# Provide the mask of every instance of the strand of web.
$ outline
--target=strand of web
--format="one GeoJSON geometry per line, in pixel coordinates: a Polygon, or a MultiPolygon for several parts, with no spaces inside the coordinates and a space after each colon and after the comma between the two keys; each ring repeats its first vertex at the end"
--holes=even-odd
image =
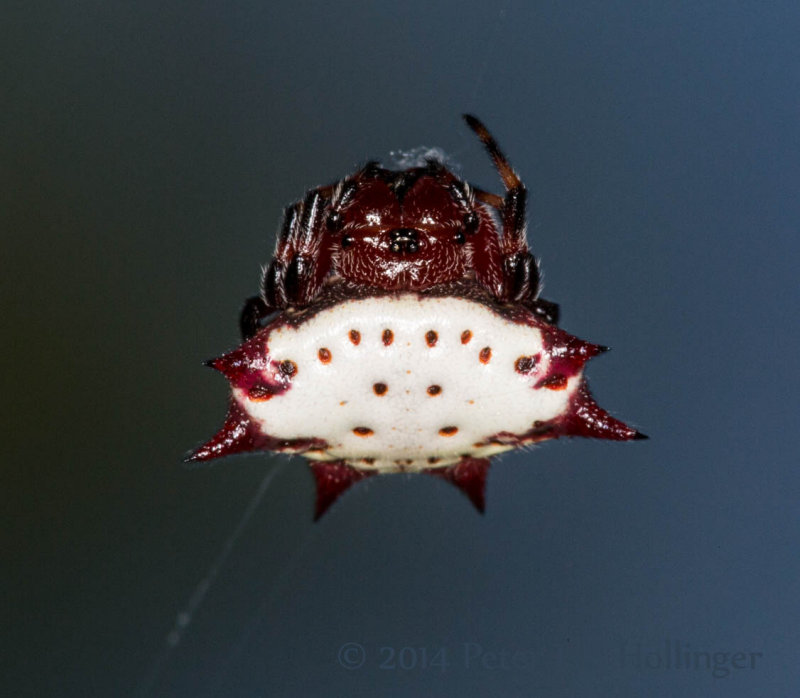
{"type": "Polygon", "coordinates": [[[165,638],[161,649],[151,663],[133,694],[137,698],[147,698],[163,672],[172,654],[181,641],[184,634],[188,629],[195,614],[203,603],[231,552],[258,508],[273,480],[284,468],[286,464],[280,464],[265,475],[236,525],[225,541],[220,552],[214,560],[201,580],[195,587],[187,602],[177,615],[173,626],[165,638]]]}

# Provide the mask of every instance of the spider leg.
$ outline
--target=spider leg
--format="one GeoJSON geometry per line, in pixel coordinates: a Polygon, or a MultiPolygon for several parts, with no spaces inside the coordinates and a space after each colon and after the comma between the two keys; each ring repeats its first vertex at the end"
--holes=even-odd
{"type": "Polygon", "coordinates": [[[302,202],[296,202],[285,209],[282,223],[276,244],[275,252],[272,261],[263,271],[261,281],[261,295],[267,305],[276,308],[284,308],[289,304],[285,293],[284,284],[285,274],[293,253],[291,242],[301,210],[302,202]]]}
{"type": "Polygon", "coordinates": [[[317,295],[330,266],[330,250],[328,246],[323,214],[329,202],[321,188],[309,191],[302,203],[288,242],[293,253],[286,266],[283,281],[283,289],[288,304],[294,306],[305,306],[317,295]]]}
{"type": "Polygon", "coordinates": [[[504,280],[503,300],[521,302],[534,310],[549,321],[558,316],[557,306],[547,301],[539,302],[538,298],[541,288],[541,279],[537,261],[530,252],[526,238],[526,209],[527,191],[521,180],[485,126],[475,116],[465,115],[465,121],[480,139],[490,156],[506,187],[506,194],[503,198],[481,191],[474,192],[477,199],[498,209],[502,222],[502,264],[504,280]]]}
{"type": "Polygon", "coordinates": [[[499,206],[493,195],[488,195],[484,192],[479,192],[482,197],[489,199],[485,202],[497,207],[500,211],[503,224],[503,251],[506,256],[516,253],[527,252],[528,248],[525,236],[525,230],[526,188],[506,157],[501,151],[497,143],[483,123],[471,115],[464,115],[465,122],[476,134],[483,144],[491,158],[506,188],[506,194],[499,206]]]}
{"type": "MultiPolygon", "coordinates": [[[[331,255],[327,240],[327,229],[329,225],[325,218],[325,213],[335,186],[324,186],[309,191],[304,200],[286,207],[272,262],[264,269],[261,280],[261,296],[267,308],[280,309],[292,306],[304,306],[311,302],[318,292],[326,275],[330,271],[331,255]]],[[[251,308],[258,308],[254,300],[251,308]]]]}
{"type": "Polygon", "coordinates": [[[472,188],[474,192],[475,199],[500,211],[502,210],[504,201],[503,197],[493,193],[487,192],[473,186],[472,188]]]}
{"type": "Polygon", "coordinates": [[[243,340],[250,339],[261,327],[261,320],[274,312],[276,308],[267,304],[261,296],[254,296],[247,299],[241,311],[240,316],[239,323],[241,335],[243,340]]]}
{"type": "Polygon", "coordinates": [[[287,299],[284,290],[284,278],[291,252],[290,239],[300,212],[300,203],[295,203],[285,209],[281,227],[276,244],[274,256],[270,264],[263,269],[260,284],[261,295],[247,298],[240,314],[240,329],[243,339],[251,338],[258,330],[262,319],[287,305],[287,299]]]}

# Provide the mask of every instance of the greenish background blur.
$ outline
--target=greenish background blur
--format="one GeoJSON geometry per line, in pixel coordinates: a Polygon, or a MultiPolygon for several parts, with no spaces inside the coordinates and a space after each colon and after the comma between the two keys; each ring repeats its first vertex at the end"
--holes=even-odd
{"type": "Polygon", "coordinates": [[[11,696],[577,696],[787,696],[800,682],[798,604],[798,223],[800,219],[800,6],[794,1],[400,3],[42,2],[6,3],[0,25],[0,227],[2,235],[2,592],[0,693],[11,696]],[[643,443],[561,442],[504,457],[490,473],[487,514],[481,518],[455,489],[425,477],[381,477],[351,491],[319,524],[312,524],[313,487],[302,460],[265,456],[231,458],[197,471],[181,466],[182,454],[212,434],[224,416],[227,384],[200,362],[236,345],[239,304],[257,289],[260,265],[268,260],[283,206],[371,158],[422,145],[443,147],[467,178],[489,190],[501,188],[487,158],[458,116],[466,110],[484,118],[531,190],[530,238],[546,274],[546,296],[561,303],[564,328],[615,350],[591,363],[588,374],[600,403],[653,437],[643,443]],[[688,651],[713,653],[719,670],[676,668],[666,655],[667,640],[688,651]],[[275,476],[243,526],[238,527],[265,475],[275,476]],[[757,655],[743,667],[732,664],[735,652],[757,655]]]}

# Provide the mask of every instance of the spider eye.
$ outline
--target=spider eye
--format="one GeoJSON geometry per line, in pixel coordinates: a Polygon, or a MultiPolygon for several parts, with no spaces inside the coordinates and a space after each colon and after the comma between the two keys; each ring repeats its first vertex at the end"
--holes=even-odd
{"type": "Polygon", "coordinates": [[[466,238],[463,231],[459,230],[460,231],[457,231],[454,237],[454,242],[457,244],[461,245],[465,243],[466,242],[466,238]]]}
{"type": "Polygon", "coordinates": [[[479,222],[479,218],[476,212],[470,211],[464,215],[463,222],[466,232],[470,234],[475,233],[478,227],[479,222]]]}
{"type": "Polygon", "coordinates": [[[334,210],[329,213],[326,222],[327,226],[329,230],[334,231],[339,230],[342,226],[342,216],[340,212],[334,210]]]}
{"type": "Polygon", "coordinates": [[[341,244],[342,248],[346,248],[350,246],[352,242],[352,237],[349,235],[344,235],[341,240],[341,244]]]}

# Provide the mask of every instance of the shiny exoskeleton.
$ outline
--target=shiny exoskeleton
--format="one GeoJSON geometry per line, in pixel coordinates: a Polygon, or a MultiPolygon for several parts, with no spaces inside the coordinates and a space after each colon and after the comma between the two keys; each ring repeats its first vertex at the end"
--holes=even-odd
{"type": "Polygon", "coordinates": [[[558,323],[558,305],[540,298],[540,277],[537,262],[527,246],[525,230],[526,188],[484,125],[475,116],[465,115],[465,121],[485,145],[505,185],[505,196],[486,192],[457,177],[438,160],[428,159],[425,165],[399,171],[388,170],[373,162],[335,184],[310,190],[303,200],[287,207],[273,259],[263,273],[260,294],[247,300],[239,320],[243,339],[253,336],[262,325],[262,320],[279,311],[303,308],[313,303],[325,285],[340,283],[398,291],[423,291],[438,285],[466,279],[478,281],[498,302],[522,304],[550,324],[558,323]]]}

